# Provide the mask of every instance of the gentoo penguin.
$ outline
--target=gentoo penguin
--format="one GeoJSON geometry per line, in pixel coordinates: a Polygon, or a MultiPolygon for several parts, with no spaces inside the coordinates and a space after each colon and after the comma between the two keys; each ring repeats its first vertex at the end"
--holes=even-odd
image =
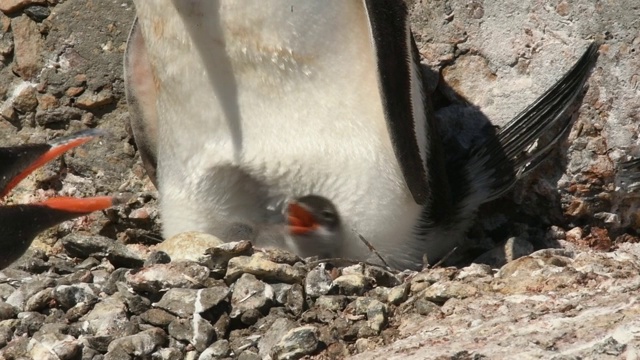
{"type": "MultiPolygon", "coordinates": [[[[15,205],[0,206],[0,269],[7,267],[25,253],[35,236],[46,229],[64,221],[68,220],[110,207],[114,204],[114,198],[106,196],[80,199],[67,197],[52,198],[39,203],[15,205]]],[[[12,147],[0,148],[0,198],[4,196],[23,179],[36,169],[67,151],[103,134],[95,129],[76,133],[67,137],[60,138],[48,144],[30,144],[12,147]]]]}
{"type": "Polygon", "coordinates": [[[257,227],[253,239],[254,245],[260,247],[276,247],[288,249],[303,257],[318,256],[322,258],[332,258],[340,255],[340,249],[345,235],[338,212],[333,203],[327,198],[316,195],[307,195],[286,202],[282,219],[257,227]]]}
{"type": "MultiPolygon", "coordinates": [[[[255,223],[265,216],[267,204],[275,199],[315,194],[328,198],[340,213],[343,227],[354,229],[371,243],[393,268],[421,268],[424,253],[431,263],[437,261],[461,241],[479,205],[504,194],[532,163],[536,163],[569,124],[569,107],[580,93],[596,50],[594,45],[559,82],[490,139],[460,156],[449,157],[438,131],[438,124],[423,93],[419,57],[410,29],[404,1],[348,0],[321,1],[309,0],[217,0],[134,0],[137,15],[125,55],[125,78],[134,136],[159,191],[165,236],[192,230],[218,235],[226,232],[228,222],[255,223]],[[532,152],[527,150],[546,133],[552,134],[532,152]]],[[[345,238],[338,253],[347,258],[375,261],[369,249],[354,237],[345,238]]]]}

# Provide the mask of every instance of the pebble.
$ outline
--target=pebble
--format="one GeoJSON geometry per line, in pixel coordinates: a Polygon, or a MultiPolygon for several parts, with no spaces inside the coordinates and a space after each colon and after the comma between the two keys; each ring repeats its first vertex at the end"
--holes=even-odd
{"type": "Polygon", "coordinates": [[[266,314],[271,306],[275,303],[275,293],[273,289],[270,285],[259,280],[253,274],[243,274],[234,285],[233,292],[231,298],[231,310],[229,315],[232,319],[237,318],[247,312],[252,311],[252,314],[266,314]]]}
{"type": "Polygon", "coordinates": [[[314,353],[318,347],[319,343],[317,328],[310,325],[290,329],[275,346],[272,350],[271,355],[274,359],[299,359],[306,355],[310,355],[314,353]]]}
{"type": "Polygon", "coordinates": [[[249,256],[240,256],[230,259],[228,265],[225,280],[229,283],[233,282],[244,274],[251,274],[262,280],[274,282],[282,282],[291,284],[296,283],[302,283],[307,272],[302,268],[286,264],[279,264],[269,260],[265,259],[262,256],[256,255],[249,256]]]}
{"type": "Polygon", "coordinates": [[[206,285],[209,275],[209,269],[205,266],[192,262],[174,262],[167,264],[156,264],[148,266],[136,272],[129,272],[124,275],[127,284],[135,291],[142,292],[158,293],[165,290],[175,288],[200,288],[206,285]]]}

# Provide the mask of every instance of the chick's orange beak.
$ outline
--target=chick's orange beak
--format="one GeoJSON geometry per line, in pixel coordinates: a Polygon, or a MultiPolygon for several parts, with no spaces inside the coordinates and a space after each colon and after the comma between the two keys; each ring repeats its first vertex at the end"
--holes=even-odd
{"type": "Polygon", "coordinates": [[[291,202],[288,206],[288,222],[287,226],[289,231],[293,234],[298,235],[306,234],[313,231],[317,229],[318,225],[315,219],[311,213],[303,207],[295,202],[291,202]]]}

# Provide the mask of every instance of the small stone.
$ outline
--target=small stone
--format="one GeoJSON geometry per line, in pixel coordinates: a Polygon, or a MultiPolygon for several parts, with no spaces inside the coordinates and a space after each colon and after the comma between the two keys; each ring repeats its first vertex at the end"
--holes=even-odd
{"type": "Polygon", "coordinates": [[[46,109],[37,109],[35,119],[37,124],[42,126],[55,123],[64,123],[68,122],[72,120],[81,120],[84,113],[82,110],[74,108],[67,106],[61,106],[56,108],[46,109]]]}
{"type": "Polygon", "coordinates": [[[20,311],[24,308],[28,300],[32,297],[37,293],[47,288],[55,286],[55,281],[52,279],[45,276],[35,276],[31,281],[26,282],[11,294],[5,301],[6,303],[11,305],[15,307],[20,311]]]}
{"type": "Polygon", "coordinates": [[[173,288],[166,292],[158,303],[153,305],[165,310],[180,317],[185,318],[192,316],[196,313],[206,312],[217,305],[229,296],[229,289],[225,286],[214,287],[196,290],[197,289],[189,289],[173,288]]]}
{"type": "Polygon", "coordinates": [[[257,279],[254,275],[248,274],[243,274],[235,284],[231,299],[231,304],[232,308],[230,314],[231,319],[239,317],[245,312],[249,310],[256,310],[263,314],[267,313],[269,309],[274,303],[275,294],[271,286],[257,279]]]}
{"type": "Polygon", "coordinates": [[[76,233],[72,233],[61,239],[62,244],[67,252],[72,256],[83,258],[91,256],[98,258],[107,258],[113,264],[118,267],[126,267],[130,268],[143,266],[144,260],[134,253],[119,241],[115,241],[106,237],[97,235],[90,236],[76,233]]]}
{"type": "Polygon", "coordinates": [[[376,266],[366,266],[364,270],[364,276],[375,279],[376,285],[384,287],[392,287],[400,285],[402,281],[396,277],[393,273],[380,267],[376,266]]]}
{"type": "Polygon", "coordinates": [[[315,352],[319,344],[318,331],[316,327],[309,325],[289,330],[272,350],[271,355],[274,359],[299,359],[306,355],[310,355],[315,352]]]}
{"type": "Polygon", "coordinates": [[[78,108],[89,110],[94,109],[110,104],[114,101],[114,96],[111,90],[106,88],[101,90],[97,93],[84,92],[81,96],[76,99],[75,104],[78,108]]]}
{"type": "Polygon", "coordinates": [[[160,327],[165,327],[169,325],[173,321],[177,318],[170,313],[164,310],[156,308],[152,308],[141,314],[140,316],[143,321],[152,325],[160,327]]]}
{"type": "Polygon", "coordinates": [[[388,302],[394,305],[398,305],[404,302],[408,297],[410,290],[410,285],[406,283],[401,285],[400,285],[393,288],[388,292],[387,299],[388,302]]]}
{"type": "Polygon", "coordinates": [[[50,9],[47,6],[33,5],[24,9],[24,13],[30,18],[36,22],[41,22],[47,18],[51,13],[50,9]]]}
{"type": "Polygon", "coordinates": [[[374,299],[363,297],[359,297],[347,307],[347,311],[352,308],[355,315],[366,315],[368,327],[373,330],[374,335],[378,335],[387,325],[387,312],[388,314],[387,306],[383,303],[374,299]]]}
{"type": "Polygon", "coordinates": [[[257,253],[257,256],[261,256],[270,261],[272,261],[277,263],[293,265],[298,262],[301,262],[302,260],[299,256],[289,251],[283,249],[275,248],[266,248],[257,253]]]}
{"type": "Polygon", "coordinates": [[[437,313],[441,312],[439,307],[437,305],[432,302],[422,298],[420,298],[415,301],[414,306],[414,307],[419,314],[422,315],[426,316],[432,313],[437,313]]]}
{"type": "Polygon", "coordinates": [[[259,256],[254,255],[250,257],[241,256],[230,259],[225,277],[226,283],[232,283],[242,275],[246,273],[254,275],[259,278],[266,281],[281,282],[293,284],[294,283],[302,283],[305,276],[304,269],[285,264],[280,264],[264,259],[259,256]]]}
{"type": "Polygon", "coordinates": [[[316,298],[320,296],[328,294],[331,289],[333,281],[333,278],[330,273],[326,268],[326,263],[321,263],[309,272],[305,278],[305,290],[306,294],[312,298],[316,298]]]}
{"type": "Polygon", "coordinates": [[[443,303],[452,298],[462,299],[474,296],[478,293],[478,289],[471,285],[459,282],[439,282],[433,284],[429,287],[418,294],[417,297],[422,298],[435,303],[443,303]]]}
{"type": "MultiPolygon", "coordinates": [[[[151,359],[154,360],[182,360],[184,357],[182,353],[179,349],[173,348],[169,347],[171,348],[162,348],[158,350],[151,355],[151,359]]],[[[200,357],[199,360],[201,359],[200,357]]]]}
{"type": "Polygon", "coordinates": [[[227,357],[230,355],[231,349],[228,340],[223,339],[215,342],[204,351],[197,360],[214,360],[227,357]]]}
{"type": "Polygon", "coordinates": [[[40,291],[28,299],[24,307],[24,311],[39,311],[46,308],[50,307],[50,302],[53,298],[53,288],[47,288],[40,291]]]}
{"type": "Polygon", "coordinates": [[[372,288],[373,283],[373,279],[364,276],[359,274],[351,274],[349,275],[344,275],[340,276],[334,280],[332,284],[333,288],[337,290],[339,294],[348,295],[354,295],[361,296],[367,291],[372,288]]]}
{"type": "Polygon", "coordinates": [[[22,312],[17,314],[17,318],[20,320],[20,323],[16,329],[16,334],[21,335],[27,334],[27,335],[31,336],[41,328],[44,323],[46,319],[45,315],[41,314],[37,312],[22,312]]]}
{"type": "Polygon", "coordinates": [[[149,255],[145,261],[144,266],[147,267],[157,264],[168,264],[172,261],[171,260],[170,256],[166,253],[162,251],[155,251],[149,255]]]}
{"type": "Polygon", "coordinates": [[[342,311],[347,306],[348,300],[347,296],[341,295],[324,295],[319,297],[315,302],[315,307],[332,311],[337,312],[342,311]]]}
{"type": "Polygon", "coordinates": [[[226,272],[228,261],[232,258],[239,256],[248,256],[252,254],[253,250],[251,242],[246,240],[224,243],[209,249],[205,252],[208,257],[206,261],[207,265],[216,273],[224,275],[226,272]]]}
{"type": "Polygon", "coordinates": [[[483,264],[473,263],[466,267],[462,268],[455,278],[456,280],[470,279],[488,277],[493,278],[493,273],[490,265],[483,264]]]}
{"type": "Polygon", "coordinates": [[[84,87],[80,86],[71,86],[73,87],[69,87],[65,92],[65,96],[66,95],[69,97],[74,97],[80,95],[85,89],[84,87]]]}
{"type": "Polygon", "coordinates": [[[16,308],[13,306],[4,302],[0,302],[0,321],[15,318],[18,312],[16,308]]]}
{"type": "Polygon", "coordinates": [[[128,285],[138,292],[145,292],[158,293],[167,289],[176,288],[199,288],[204,286],[209,276],[209,268],[192,262],[177,262],[179,263],[159,264],[148,266],[136,272],[126,274],[125,278],[128,285]]]}
{"type": "Polygon", "coordinates": [[[139,315],[148,310],[151,306],[151,302],[148,298],[135,294],[134,294],[124,283],[120,282],[116,284],[119,294],[125,299],[125,303],[130,313],[135,315],[139,315]]]}
{"type": "Polygon", "coordinates": [[[68,286],[64,285],[56,287],[53,291],[53,298],[65,309],[69,309],[82,302],[91,303],[96,301],[97,297],[92,288],[87,283],[80,283],[68,286]]]}
{"type": "Polygon", "coordinates": [[[83,325],[90,334],[98,336],[107,336],[118,335],[116,336],[129,335],[127,331],[132,331],[131,324],[128,318],[125,302],[113,296],[104,299],[96,304],[94,308],[80,319],[85,323],[83,325]]]}
{"type": "Polygon", "coordinates": [[[304,310],[305,304],[305,298],[303,289],[300,284],[294,284],[290,289],[287,294],[287,298],[285,306],[289,312],[295,316],[300,316],[304,310]]]}
{"type": "MultiPolygon", "coordinates": [[[[44,52],[44,41],[39,31],[37,23],[34,22],[25,15],[11,19],[11,25],[14,41],[14,70],[19,76],[25,80],[30,80],[37,76],[42,67],[42,58],[41,56],[44,52]]],[[[4,4],[7,2],[12,3],[16,0],[2,0],[0,4],[4,4]]]]}
{"type": "Polygon", "coordinates": [[[265,333],[260,339],[258,343],[259,354],[264,358],[268,357],[272,350],[282,338],[283,334],[285,334],[296,327],[296,323],[286,318],[278,318],[273,322],[269,328],[265,333]]]}
{"type": "Polygon", "coordinates": [[[293,285],[289,284],[279,283],[273,283],[275,284],[271,284],[275,294],[275,299],[278,304],[283,305],[287,302],[287,298],[289,290],[290,290],[293,285]]]}
{"type": "Polygon", "coordinates": [[[84,336],[83,341],[85,342],[85,346],[92,348],[100,352],[105,353],[108,351],[109,344],[114,340],[114,336],[84,336]]]}
{"type": "Polygon", "coordinates": [[[162,347],[167,341],[167,334],[162,329],[155,328],[143,331],[137,334],[126,336],[113,340],[108,347],[108,351],[111,352],[118,349],[124,350],[126,354],[138,357],[143,357],[151,354],[158,348],[162,347]]]}
{"type": "Polygon", "coordinates": [[[579,227],[575,227],[571,229],[567,231],[566,230],[565,236],[566,240],[571,242],[574,243],[578,243],[583,237],[583,232],[581,228],[579,227]]]}
{"type": "Polygon", "coordinates": [[[163,251],[168,254],[173,261],[188,261],[201,262],[205,256],[206,250],[222,244],[223,242],[215,236],[209,234],[198,232],[184,232],[165,240],[155,248],[158,251],[163,251]]]}
{"type": "Polygon", "coordinates": [[[195,316],[191,319],[177,319],[170,323],[168,327],[169,335],[178,340],[189,342],[192,345],[200,352],[204,351],[212,342],[215,337],[214,327],[206,320],[199,316],[195,316]]]}
{"type": "Polygon", "coordinates": [[[23,114],[29,112],[34,111],[38,105],[37,92],[34,86],[26,86],[15,98],[13,102],[13,107],[19,112],[23,114]]]}

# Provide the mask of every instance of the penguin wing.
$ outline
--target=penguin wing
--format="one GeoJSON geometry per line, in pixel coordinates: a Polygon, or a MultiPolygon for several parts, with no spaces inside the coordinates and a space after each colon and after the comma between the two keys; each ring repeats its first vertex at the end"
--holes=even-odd
{"type": "MultiPolygon", "coordinates": [[[[406,5],[401,1],[366,0],[365,3],[370,25],[372,40],[378,67],[379,82],[387,125],[396,157],[400,165],[405,180],[416,203],[424,205],[427,200],[431,186],[426,167],[431,165],[428,160],[436,156],[432,152],[435,122],[432,116],[428,116],[422,85],[422,79],[417,50],[410,29],[406,5]]],[[[429,172],[434,171],[429,166],[429,172]]]]}
{"type": "Polygon", "coordinates": [[[130,32],[124,57],[124,74],[126,97],[130,114],[130,123],[135,141],[139,151],[146,171],[151,180],[157,188],[156,170],[157,166],[157,142],[158,122],[156,108],[157,93],[154,84],[154,74],[147,55],[146,45],[136,17],[130,32]]]}

